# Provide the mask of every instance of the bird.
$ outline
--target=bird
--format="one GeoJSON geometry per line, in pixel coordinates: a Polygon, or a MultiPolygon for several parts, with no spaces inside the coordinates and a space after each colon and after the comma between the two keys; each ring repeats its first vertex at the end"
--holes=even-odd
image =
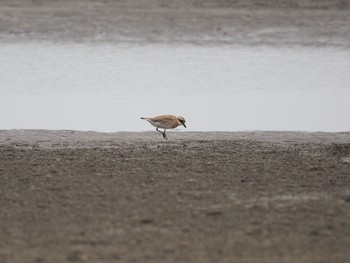
{"type": "Polygon", "coordinates": [[[146,120],[152,125],[157,128],[155,129],[162,134],[164,139],[169,139],[166,135],[166,129],[172,129],[182,125],[186,128],[185,122],[186,122],[185,118],[181,117],[182,116],[168,115],[161,115],[155,117],[149,118],[145,117],[141,117],[141,119],[146,120]],[[158,129],[161,128],[165,130],[163,132],[158,129]]]}

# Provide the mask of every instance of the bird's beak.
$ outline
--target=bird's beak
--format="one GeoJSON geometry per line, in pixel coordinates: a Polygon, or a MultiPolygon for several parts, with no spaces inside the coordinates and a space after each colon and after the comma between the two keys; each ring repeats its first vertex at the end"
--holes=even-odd
{"type": "Polygon", "coordinates": [[[187,128],[184,122],[183,125],[186,129],[187,128]]]}

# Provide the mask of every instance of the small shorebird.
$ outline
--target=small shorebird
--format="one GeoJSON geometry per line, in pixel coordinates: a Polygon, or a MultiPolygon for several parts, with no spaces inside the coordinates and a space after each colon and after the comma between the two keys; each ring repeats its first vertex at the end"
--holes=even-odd
{"type": "Polygon", "coordinates": [[[141,119],[147,120],[149,123],[155,127],[156,127],[156,130],[162,134],[164,139],[168,139],[165,132],[167,128],[168,129],[172,129],[182,125],[186,128],[185,122],[187,121],[182,117],[181,116],[169,115],[162,115],[157,117],[149,118],[141,117],[141,119]],[[159,128],[165,129],[164,130],[163,132],[158,129],[159,128]]]}

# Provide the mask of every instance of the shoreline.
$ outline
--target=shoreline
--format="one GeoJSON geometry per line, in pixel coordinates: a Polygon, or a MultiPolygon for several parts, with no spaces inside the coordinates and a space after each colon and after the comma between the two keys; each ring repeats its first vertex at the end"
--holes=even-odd
{"type": "Polygon", "coordinates": [[[219,131],[215,132],[211,131],[203,132],[179,131],[168,131],[169,135],[169,140],[165,140],[154,131],[144,131],[130,132],[126,131],[112,132],[81,131],[75,130],[53,130],[31,129],[16,129],[12,130],[0,130],[0,146],[11,146],[16,145],[25,147],[29,147],[50,148],[55,148],[61,143],[72,148],[77,147],[89,148],[92,147],[103,147],[106,142],[115,143],[136,143],[140,142],[145,143],[165,143],[188,142],[197,141],[248,140],[260,142],[285,143],[306,143],[329,144],[343,144],[350,143],[350,131],[344,132],[318,132],[296,131],[237,131],[233,132],[219,131]]]}

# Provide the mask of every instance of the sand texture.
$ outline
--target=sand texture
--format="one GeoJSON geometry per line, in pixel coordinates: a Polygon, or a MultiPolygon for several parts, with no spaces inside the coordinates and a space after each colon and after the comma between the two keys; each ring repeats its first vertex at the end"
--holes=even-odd
{"type": "Polygon", "coordinates": [[[169,132],[167,142],[157,132],[120,133],[107,133],[64,131],[14,130],[0,132],[0,262],[221,262],[347,262],[350,257],[350,133],[301,133],[279,132],[213,133],[169,132]]]}
{"type": "Polygon", "coordinates": [[[65,0],[2,0],[0,4],[0,38],[1,42],[24,41],[83,42],[90,43],[171,43],[213,44],[250,45],[309,46],[350,48],[350,0],[300,0],[296,1],[282,0],[278,1],[228,0],[125,0],[96,0],[92,1],[78,0],[71,1],[65,0]]]}

